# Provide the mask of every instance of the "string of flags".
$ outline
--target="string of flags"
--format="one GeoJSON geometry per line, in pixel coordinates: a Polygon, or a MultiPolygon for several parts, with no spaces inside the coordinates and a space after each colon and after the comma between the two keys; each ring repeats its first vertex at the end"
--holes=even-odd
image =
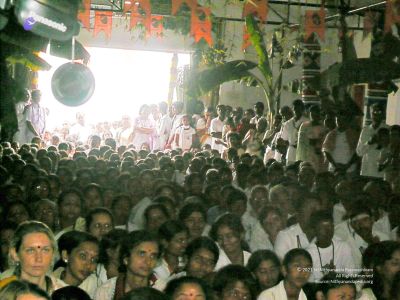
{"type": "MultiPolygon", "coordinates": [[[[197,0],[172,0],[172,5],[171,14],[176,15],[184,4],[191,10],[191,28],[190,33],[197,44],[203,38],[211,47],[213,43],[212,32],[211,9],[198,4],[197,0]]],[[[147,37],[153,36],[162,37],[164,29],[163,24],[163,16],[152,15],[151,3],[150,0],[133,0],[124,2],[123,13],[130,13],[130,19],[129,30],[141,24],[145,29],[147,37]]],[[[326,13],[324,7],[324,1],[322,1],[320,9],[308,10],[305,11],[304,31],[304,39],[306,40],[315,35],[324,41],[325,35],[325,21],[326,13]]],[[[268,0],[247,0],[243,6],[242,18],[252,14],[259,21],[266,23],[269,11],[268,0]]],[[[95,14],[93,36],[103,31],[107,39],[111,39],[112,27],[112,17],[113,13],[110,11],[96,11],[95,14]]],[[[391,32],[393,24],[400,24],[400,0],[386,0],[385,21],[384,32],[391,32]]],[[[78,15],[78,19],[82,23],[82,27],[90,31],[90,14],[91,0],[83,0],[83,9],[78,15]]],[[[364,37],[366,37],[372,30],[377,21],[377,12],[366,12],[364,18],[364,37]]],[[[242,48],[243,50],[251,45],[250,36],[244,25],[242,48]]]]}

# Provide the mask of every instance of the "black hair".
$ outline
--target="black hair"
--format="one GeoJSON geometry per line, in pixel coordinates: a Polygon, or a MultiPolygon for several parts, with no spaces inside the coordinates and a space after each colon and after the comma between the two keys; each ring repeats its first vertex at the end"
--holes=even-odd
{"type": "Polygon", "coordinates": [[[276,253],[270,250],[257,250],[251,254],[246,267],[252,272],[254,273],[263,261],[272,261],[275,266],[280,267],[281,265],[280,261],[276,253]]]}
{"type": "Polygon", "coordinates": [[[230,192],[227,198],[227,204],[229,208],[231,206],[238,201],[242,201],[246,203],[247,203],[247,197],[245,193],[239,190],[235,190],[235,191],[230,192]]]}
{"type": "Polygon", "coordinates": [[[266,205],[261,210],[258,217],[259,222],[262,224],[267,216],[271,213],[274,213],[280,217],[283,218],[281,210],[277,207],[276,206],[266,205]]]}
{"type": "Polygon", "coordinates": [[[367,252],[368,248],[373,247],[373,250],[368,252],[370,266],[373,270],[373,279],[372,284],[365,285],[365,287],[370,287],[375,295],[382,295],[384,292],[384,280],[382,274],[378,271],[377,267],[384,265],[386,261],[392,259],[393,253],[400,250],[400,243],[396,241],[391,241],[389,240],[387,241],[380,242],[374,245],[373,244],[367,248],[365,252],[367,252]]]}
{"type": "Polygon", "coordinates": [[[212,226],[209,235],[214,241],[218,241],[218,231],[220,227],[225,226],[229,227],[233,232],[239,236],[246,231],[244,229],[240,217],[230,213],[227,213],[217,219],[217,220],[212,226]]]}
{"type": "Polygon", "coordinates": [[[300,248],[295,248],[286,253],[286,254],[284,257],[282,264],[286,269],[290,267],[289,266],[293,261],[296,258],[300,256],[301,256],[307,259],[312,265],[312,258],[308,251],[304,249],[300,248]]]}
{"type": "Polygon", "coordinates": [[[225,289],[229,288],[237,282],[242,282],[249,290],[251,294],[251,299],[255,299],[257,292],[257,285],[256,281],[250,271],[246,268],[242,266],[238,265],[229,265],[220,269],[216,274],[213,281],[213,289],[218,295],[221,299],[223,293],[225,289]]]}
{"type": "Polygon", "coordinates": [[[125,236],[121,244],[120,253],[120,264],[119,271],[126,273],[126,267],[124,263],[124,259],[128,258],[130,255],[133,249],[143,243],[148,242],[153,242],[157,244],[159,248],[159,256],[161,256],[160,245],[158,240],[157,237],[150,233],[144,230],[139,230],[137,231],[133,231],[129,233],[129,234],[125,236]]]}
{"type": "Polygon", "coordinates": [[[145,222],[147,223],[149,220],[149,214],[151,210],[155,210],[157,209],[161,211],[168,219],[171,217],[165,205],[158,203],[157,203],[149,205],[145,210],[144,213],[145,222]]]}
{"type": "Polygon", "coordinates": [[[111,208],[113,210],[117,204],[121,201],[122,201],[126,200],[130,202],[130,196],[127,194],[119,194],[117,195],[112,199],[111,208]]]}
{"type": "Polygon", "coordinates": [[[86,230],[88,231],[91,224],[93,220],[94,215],[101,214],[105,214],[109,216],[111,220],[111,223],[114,224],[114,221],[112,212],[107,208],[103,207],[96,207],[98,208],[94,208],[89,211],[85,218],[86,224],[86,230]]]}
{"type": "Polygon", "coordinates": [[[121,300],[170,300],[169,297],[160,291],[150,287],[139,287],[141,288],[136,288],[132,290],[121,298],[121,300]]]}
{"type": "Polygon", "coordinates": [[[91,299],[89,295],[83,290],[80,288],[76,286],[66,286],[59,289],[58,289],[52,293],[51,298],[53,300],[89,300],[91,299]]]}
{"type": "Polygon", "coordinates": [[[201,287],[204,293],[205,297],[206,300],[211,300],[213,299],[212,295],[211,290],[207,284],[202,280],[198,278],[189,276],[186,276],[178,278],[169,281],[165,289],[165,294],[172,299],[173,299],[174,294],[182,285],[187,284],[196,284],[201,287]]]}
{"type": "Polygon", "coordinates": [[[309,223],[312,228],[318,228],[318,226],[321,222],[325,222],[328,221],[333,223],[333,216],[331,211],[327,210],[319,210],[312,213],[310,219],[310,223],[309,223]]]}
{"type": "Polygon", "coordinates": [[[26,294],[32,294],[35,296],[48,300],[50,300],[50,298],[48,294],[35,284],[29,282],[24,280],[15,280],[4,286],[0,291],[0,296],[3,300],[6,296],[6,299],[11,299],[12,296],[14,300],[15,299],[19,298],[19,296],[26,294]]]}
{"type": "Polygon", "coordinates": [[[83,196],[81,192],[77,189],[75,188],[71,188],[64,191],[59,195],[57,204],[59,205],[57,206],[61,206],[66,196],[70,194],[74,194],[79,197],[81,207],[82,209],[83,201],[83,196]]]}
{"type": "Polygon", "coordinates": [[[103,236],[100,242],[99,257],[99,263],[103,263],[101,264],[106,265],[109,263],[109,257],[107,253],[107,250],[111,249],[115,251],[117,250],[118,246],[120,246],[121,245],[123,240],[128,233],[129,232],[123,229],[113,229],[103,236]]]}
{"type": "Polygon", "coordinates": [[[342,276],[340,275],[342,274],[334,273],[330,273],[322,277],[321,282],[318,286],[317,289],[323,293],[326,298],[330,290],[338,288],[342,286],[346,286],[347,285],[352,287],[355,292],[356,292],[356,287],[354,282],[348,281],[344,281],[342,276]]]}
{"type": "Polygon", "coordinates": [[[165,240],[168,242],[172,240],[175,235],[181,232],[187,232],[188,234],[188,229],[184,223],[180,221],[174,220],[169,220],[165,222],[164,222],[158,231],[158,235],[160,239],[161,240],[165,240]]]}
{"type": "Polygon", "coordinates": [[[66,232],[62,235],[61,236],[58,241],[58,247],[60,254],[64,250],[69,254],[76,248],[81,244],[85,242],[90,242],[99,245],[99,243],[97,239],[92,235],[86,232],[85,232],[74,230],[66,232]]]}
{"type": "Polygon", "coordinates": [[[188,203],[181,208],[178,215],[178,219],[183,222],[193,213],[195,212],[199,212],[203,217],[206,222],[207,218],[206,211],[203,205],[199,203],[188,203]]]}
{"type": "Polygon", "coordinates": [[[213,254],[214,258],[214,264],[216,264],[219,258],[219,251],[218,247],[215,242],[211,239],[207,237],[198,237],[189,243],[185,251],[185,253],[187,256],[189,260],[197,251],[201,249],[205,249],[209,251],[213,254]]]}

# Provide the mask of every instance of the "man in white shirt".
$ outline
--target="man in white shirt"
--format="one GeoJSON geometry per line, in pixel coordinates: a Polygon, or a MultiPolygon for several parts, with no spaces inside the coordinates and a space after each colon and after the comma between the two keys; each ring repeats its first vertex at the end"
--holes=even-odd
{"type": "Polygon", "coordinates": [[[177,101],[172,104],[172,118],[171,123],[172,125],[169,131],[170,132],[166,148],[170,148],[175,149],[175,142],[174,144],[175,138],[175,133],[177,129],[181,124],[181,120],[183,116],[183,112],[184,106],[183,102],[181,102],[177,101]]]}
{"type": "Polygon", "coordinates": [[[158,147],[155,147],[154,150],[164,150],[167,143],[170,135],[170,131],[172,127],[172,120],[170,116],[168,114],[168,104],[165,102],[161,102],[158,104],[158,108],[160,113],[160,118],[157,120],[156,125],[156,132],[158,140],[158,147]]]}
{"type": "Polygon", "coordinates": [[[310,223],[315,230],[316,238],[306,249],[312,257],[313,261],[313,271],[310,278],[310,282],[318,282],[324,275],[333,271],[344,274],[351,273],[349,270],[354,270],[356,266],[352,254],[350,246],[344,241],[334,236],[334,227],[332,215],[329,211],[316,211],[311,217],[310,223]]]}
{"type": "Polygon", "coordinates": [[[88,143],[88,139],[90,135],[90,129],[86,126],[85,125],[85,116],[83,113],[79,112],[77,113],[76,114],[76,123],[72,125],[72,126],[70,130],[70,136],[73,142],[77,143],[86,144],[88,143]]]}
{"type": "MultiPolygon", "coordinates": [[[[256,125],[261,118],[264,118],[264,103],[262,102],[258,102],[254,104],[254,108],[255,116],[250,120],[250,124],[252,124],[256,125]]],[[[255,128],[254,126],[253,128],[255,128]]]]}
{"type": "Polygon", "coordinates": [[[285,141],[288,147],[286,155],[286,165],[293,164],[296,160],[296,153],[299,129],[304,121],[308,120],[304,115],[305,107],[303,102],[299,98],[293,102],[293,109],[295,116],[283,124],[280,136],[281,140],[285,141]]]}
{"type": "Polygon", "coordinates": [[[40,90],[33,90],[31,93],[31,104],[26,107],[24,112],[26,123],[26,138],[25,143],[31,143],[32,138],[37,137],[43,138],[46,126],[46,121],[48,113],[47,109],[41,106],[40,103],[42,95],[40,90]]]}
{"type": "Polygon", "coordinates": [[[362,262],[362,255],[366,248],[371,244],[390,239],[387,235],[373,228],[373,217],[370,210],[363,201],[358,201],[352,205],[351,213],[349,219],[335,226],[335,235],[348,243],[352,249],[352,253],[356,267],[360,269],[362,262]]]}
{"type": "Polygon", "coordinates": [[[373,104],[371,108],[372,123],[364,127],[361,132],[359,140],[357,146],[357,155],[362,157],[361,171],[360,174],[364,176],[383,178],[383,172],[378,171],[378,163],[379,157],[381,152],[378,146],[378,140],[377,133],[380,128],[385,128],[389,127],[385,123],[385,117],[384,106],[377,104],[373,104]]]}
{"type": "Polygon", "coordinates": [[[355,171],[356,165],[358,158],[356,151],[357,142],[359,137],[359,133],[350,127],[351,115],[346,111],[340,111],[336,118],[337,129],[336,128],[328,133],[324,141],[322,148],[326,158],[329,162],[329,171],[333,172],[348,173],[355,171]]]}
{"type": "Polygon", "coordinates": [[[297,217],[298,223],[287,228],[279,232],[276,239],[274,247],[276,254],[282,259],[288,251],[292,250],[290,249],[301,248],[306,249],[309,245],[311,241],[314,237],[314,228],[311,227],[310,222],[310,217],[312,213],[320,209],[320,199],[313,195],[309,194],[298,200],[297,207],[297,217]]]}
{"type": "Polygon", "coordinates": [[[373,227],[373,231],[383,232],[385,234],[389,236],[390,240],[397,240],[397,234],[400,223],[400,201],[399,196],[392,196],[389,201],[386,211],[383,216],[374,223],[373,227]]]}
{"type": "Polygon", "coordinates": [[[224,124],[226,110],[225,112],[225,106],[221,104],[217,106],[217,117],[211,120],[210,127],[210,134],[212,138],[212,141],[211,148],[217,150],[222,154],[225,147],[224,144],[222,137],[222,133],[224,124]]]}

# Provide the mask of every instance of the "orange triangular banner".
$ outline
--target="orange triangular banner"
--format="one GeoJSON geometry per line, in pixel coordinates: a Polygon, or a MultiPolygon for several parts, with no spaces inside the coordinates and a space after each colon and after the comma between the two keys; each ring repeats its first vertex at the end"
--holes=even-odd
{"type": "Polygon", "coordinates": [[[243,13],[243,17],[245,17],[252,14],[262,21],[264,22],[267,20],[268,10],[268,0],[250,0],[252,1],[248,1],[244,4],[243,13]]]}
{"type": "Polygon", "coordinates": [[[211,12],[210,8],[200,7],[198,7],[194,10],[192,10],[191,23],[191,33],[194,37],[196,43],[200,41],[200,39],[204,38],[207,43],[211,46],[213,42],[212,39],[212,23],[210,18],[211,14],[211,12]],[[201,20],[199,16],[199,15],[203,15],[205,19],[201,20]]]}
{"type": "Polygon", "coordinates": [[[191,10],[192,11],[196,9],[197,5],[197,0],[172,0],[172,12],[171,10],[172,15],[175,15],[178,11],[180,7],[181,7],[183,3],[186,3],[191,10]]]}
{"type": "Polygon", "coordinates": [[[326,15],[325,11],[321,9],[322,10],[306,10],[305,23],[305,40],[308,40],[313,33],[317,34],[320,38],[322,40],[324,40],[325,36],[325,15],[326,15]]]}
{"type": "Polygon", "coordinates": [[[111,39],[112,25],[112,20],[113,12],[111,11],[96,11],[95,13],[95,17],[94,30],[93,35],[96,36],[99,32],[104,31],[107,39],[111,39]]]}
{"type": "Polygon", "coordinates": [[[392,28],[392,25],[396,23],[400,23],[400,1],[398,0],[387,0],[386,3],[385,17],[385,21],[384,32],[386,33],[391,32],[392,28]]]}
{"type": "Polygon", "coordinates": [[[151,17],[152,19],[151,12],[151,5],[150,0],[138,0],[133,3],[134,4],[124,6],[124,12],[130,12],[130,26],[129,30],[135,27],[139,24],[143,24],[146,29],[146,35],[149,36],[151,31],[151,21],[152,23],[151,17]]]}
{"type": "Polygon", "coordinates": [[[90,16],[91,0],[84,0],[83,2],[83,6],[84,10],[78,14],[78,20],[82,23],[82,27],[85,28],[90,31],[90,16]]]}

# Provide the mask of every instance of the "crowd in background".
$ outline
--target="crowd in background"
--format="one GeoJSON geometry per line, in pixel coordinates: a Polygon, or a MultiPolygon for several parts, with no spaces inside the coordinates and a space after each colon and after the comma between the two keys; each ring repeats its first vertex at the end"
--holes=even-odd
{"type": "Polygon", "coordinates": [[[20,129],[13,143],[1,143],[0,190],[0,299],[17,299],[17,295],[30,293],[40,299],[94,299],[98,300],[127,299],[255,299],[400,299],[400,191],[399,187],[400,125],[386,126],[383,106],[371,105],[371,124],[363,127],[346,111],[322,112],[319,106],[305,107],[302,101],[296,99],[291,107],[282,107],[272,121],[265,116],[263,102],[257,102],[252,110],[218,104],[215,111],[211,108],[200,108],[196,114],[185,114],[183,103],[143,105],[137,118],[123,116],[120,122],[87,128],[84,114],[77,114],[76,124],[46,134],[44,109],[40,110],[40,93],[34,90],[30,107],[20,107],[20,129]]]}

